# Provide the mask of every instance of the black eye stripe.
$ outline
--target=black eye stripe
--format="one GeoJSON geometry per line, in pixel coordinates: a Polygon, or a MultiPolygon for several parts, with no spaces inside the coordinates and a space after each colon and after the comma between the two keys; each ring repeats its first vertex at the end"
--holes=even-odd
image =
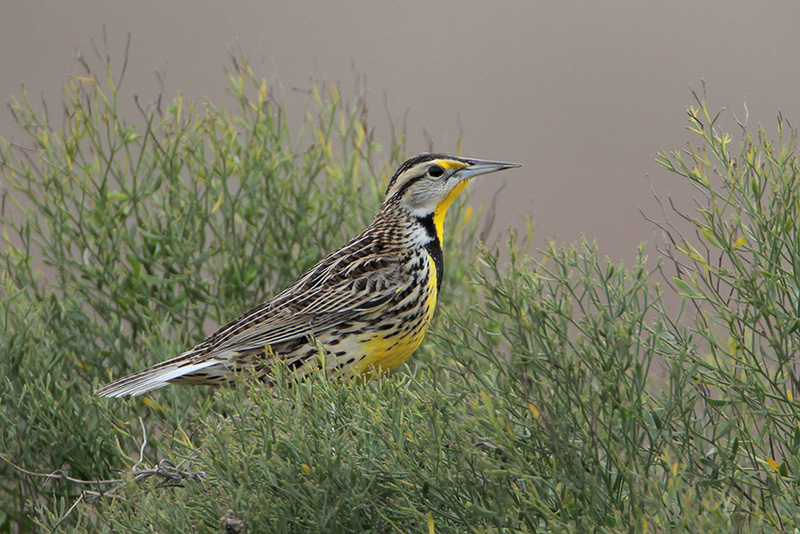
{"type": "MultiPolygon", "coordinates": [[[[404,195],[409,188],[421,180],[433,178],[437,180],[446,174],[446,170],[439,165],[431,165],[424,173],[411,178],[401,185],[398,188],[392,195],[393,197],[398,198],[404,195]],[[435,168],[439,170],[431,172],[435,168]]],[[[394,182],[398,179],[399,174],[395,176],[387,189],[387,193],[394,186],[394,182]]]]}
{"type": "Polygon", "coordinates": [[[390,180],[386,190],[387,194],[393,189],[398,179],[409,170],[419,165],[437,160],[457,161],[466,164],[470,160],[463,160],[447,154],[441,153],[424,153],[405,161],[397,170],[390,180]]]}
{"type": "Polygon", "coordinates": [[[404,193],[410,186],[419,181],[425,176],[418,176],[408,180],[405,184],[401,185],[397,192],[392,196],[401,197],[404,193]]]}

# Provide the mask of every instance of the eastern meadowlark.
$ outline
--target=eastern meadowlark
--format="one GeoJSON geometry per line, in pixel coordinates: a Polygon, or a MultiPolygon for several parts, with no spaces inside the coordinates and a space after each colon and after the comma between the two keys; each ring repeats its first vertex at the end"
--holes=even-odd
{"type": "Polygon", "coordinates": [[[97,390],[98,395],[112,397],[141,394],[171,383],[224,384],[232,382],[237,371],[250,367],[261,381],[270,383],[274,366],[282,365],[302,376],[324,364],[329,376],[338,377],[393,369],[405,361],[420,345],[433,314],[443,275],[443,223],[447,209],[475,176],[521,166],[517,164],[463,158],[442,154],[422,154],[403,163],[390,181],[383,204],[369,227],[339,249],[331,253],[273,299],[254,308],[218,330],[192,349],[143,371],[124,377],[97,390]],[[317,351],[321,344],[326,357],[321,358],[317,351]]]}

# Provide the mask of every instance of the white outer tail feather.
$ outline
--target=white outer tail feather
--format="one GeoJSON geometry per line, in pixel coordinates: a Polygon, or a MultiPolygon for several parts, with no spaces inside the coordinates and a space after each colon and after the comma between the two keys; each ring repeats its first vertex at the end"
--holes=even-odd
{"type": "MultiPolygon", "coordinates": [[[[136,396],[166,386],[170,381],[193,373],[206,368],[223,363],[219,360],[213,359],[191,364],[177,365],[173,362],[164,362],[168,365],[154,367],[120,379],[96,390],[96,394],[103,397],[120,397],[128,395],[136,396]]],[[[180,355],[176,360],[184,356],[180,355]]]]}

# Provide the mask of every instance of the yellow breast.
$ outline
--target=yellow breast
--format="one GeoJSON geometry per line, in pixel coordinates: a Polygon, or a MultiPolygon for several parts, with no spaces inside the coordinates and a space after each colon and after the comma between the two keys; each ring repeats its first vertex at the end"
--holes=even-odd
{"type": "Polygon", "coordinates": [[[412,355],[419,346],[424,338],[428,325],[434,314],[437,298],[437,273],[433,260],[428,256],[430,276],[423,295],[419,298],[424,299],[421,304],[423,311],[421,319],[417,319],[420,324],[402,335],[378,336],[366,342],[364,347],[366,355],[358,365],[357,372],[366,373],[387,371],[396,368],[412,355]]]}

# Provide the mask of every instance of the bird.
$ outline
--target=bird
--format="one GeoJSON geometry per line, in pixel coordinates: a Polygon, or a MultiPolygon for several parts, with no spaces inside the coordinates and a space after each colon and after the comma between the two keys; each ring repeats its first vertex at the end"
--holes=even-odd
{"type": "Polygon", "coordinates": [[[403,162],[389,181],[384,200],[370,225],[361,233],[323,259],[272,299],[248,311],[219,329],[191,349],[146,369],[119,379],[97,389],[95,394],[105,397],[136,396],[173,383],[219,385],[232,385],[239,374],[249,369],[256,381],[271,385],[277,365],[283,366],[302,379],[314,369],[323,369],[327,377],[336,378],[378,374],[396,368],[409,358],[421,344],[434,312],[444,273],[443,249],[444,219],[450,205],[475,177],[521,166],[520,164],[466,158],[436,153],[424,153],[403,162]]]}

